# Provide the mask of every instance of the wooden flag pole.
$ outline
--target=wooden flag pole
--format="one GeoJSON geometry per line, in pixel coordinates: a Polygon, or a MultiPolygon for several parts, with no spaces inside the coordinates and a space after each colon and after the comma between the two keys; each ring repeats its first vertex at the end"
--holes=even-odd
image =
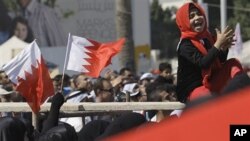
{"type": "Polygon", "coordinates": [[[38,114],[37,114],[33,112],[32,113],[32,124],[34,128],[34,129],[38,129],[38,121],[39,123],[38,118],[38,114]]]}

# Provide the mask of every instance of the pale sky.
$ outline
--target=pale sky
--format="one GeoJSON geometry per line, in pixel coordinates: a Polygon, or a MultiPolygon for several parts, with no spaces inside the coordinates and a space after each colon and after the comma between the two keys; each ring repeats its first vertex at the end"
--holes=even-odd
{"type": "MultiPolygon", "coordinates": [[[[163,10],[164,9],[167,7],[171,7],[176,6],[174,7],[179,7],[186,1],[188,0],[159,0],[159,2],[162,6],[163,10]]],[[[151,3],[153,0],[150,0],[151,3]]]]}
{"type": "Polygon", "coordinates": [[[179,7],[187,0],[159,0],[159,1],[162,5],[163,9],[165,9],[167,7],[173,7],[171,6],[179,7]]]}

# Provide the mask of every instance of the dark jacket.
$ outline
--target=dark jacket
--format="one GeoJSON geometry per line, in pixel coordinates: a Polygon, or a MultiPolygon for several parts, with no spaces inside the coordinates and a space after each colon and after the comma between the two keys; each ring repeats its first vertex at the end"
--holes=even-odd
{"type": "Polygon", "coordinates": [[[92,121],[87,124],[79,131],[78,136],[78,141],[93,141],[98,137],[103,134],[110,123],[106,121],[100,120],[94,120],[92,121]]]}
{"type": "Polygon", "coordinates": [[[202,86],[202,69],[206,69],[210,67],[210,66],[217,57],[219,57],[220,62],[225,62],[226,60],[228,51],[225,52],[221,51],[214,47],[212,47],[207,39],[204,39],[204,45],[208,52],[206,56],[203,56],[199,50],[195,47],[189,39],[183,39],[181,42],[177,51],[178,56],[178,60],[177,81],[177,94],[178,100],[182,102],[186,102],[187,99],[192,90],[200,86],[202,86]]]}
{"type": "Polygon", "coordinates": [[[24,123],[20,120],[16,118],[12,117],[4,117],[0,118],[0,141],[24,141],[24,138],[26,130],[24,123]]]}
{"type": "Polygon", "coordinates": [[[117,118],[107,126],[103,134],[97,138],[96,139],[95,141],[99,141],[110,136],[112,136],[118,134],[122,132],[124,132],[130,129],[135,128],[141,125],[146,122],[146,120],[144,116],[138,113],[127,113],[117,118]]]}
{"type": "Polygon", "coordinates": [[[155,80],[154,83],[161,85],[162,84],[173,84],[173,79],[167,79],[162,76],[159,75],[155,80]]]}

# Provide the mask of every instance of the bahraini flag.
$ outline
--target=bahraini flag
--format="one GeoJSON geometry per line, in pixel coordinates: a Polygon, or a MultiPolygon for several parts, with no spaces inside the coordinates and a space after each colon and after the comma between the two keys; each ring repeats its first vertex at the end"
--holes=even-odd
{"type": "Polygon", "coordinates": [[[70,50],[69,57],[67,66],[67,70],[71,70],[84,73],[92,77],[99,77],[100,73],[104,68],[110,64],[111,64],[111,60],[113,56],[120,52],[122,48],[125,41],[124,37],[116,41],[107,43],[100,43],[96,41],[81,37],[69,35],[68,42],[68,47],[66,47],[70,50]]]}
{"type": "Polygon", "coordinates": [[[48,70],[45,64],[39,48],[36,42],[34,41],[31,43],[26,47],[16,56],[9,62],[2,67],[2,68],[8,76],[11,81],[16,85],[16,90],[20,92],[21,94],[26,100],[30,106],[33,112],[37,113],[40,109],[40,105],[50,96],[54,95],[54,90],[52,81],[49,74],[48,70]]]}

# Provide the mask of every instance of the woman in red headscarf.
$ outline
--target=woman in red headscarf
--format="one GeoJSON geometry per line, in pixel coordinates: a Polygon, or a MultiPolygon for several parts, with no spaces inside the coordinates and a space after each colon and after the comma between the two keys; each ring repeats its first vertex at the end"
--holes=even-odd
{"type": "Polygon", "coordinates": [[[224,31],[221,32],[216,28],[217,38],[215,42],[208,30],[206,18],[203,10],[200,6],[195,3],[186,3],[177,11],[176,18],[176,22],[181,32],[181,36],[180,41],[177,48],[178,56],[177,88],[177,92],[178,98],[181,102],[185,102],[210,93],[213,92],[219,93],[227,83],[231,79],[236,75],[242,72],[242,67],[239,62],[235,59],[225,60],[227,59],[228,49],[234,42],[233,37],[234,35],[233,30],[228,27],[226,27],[224,31]]]}

